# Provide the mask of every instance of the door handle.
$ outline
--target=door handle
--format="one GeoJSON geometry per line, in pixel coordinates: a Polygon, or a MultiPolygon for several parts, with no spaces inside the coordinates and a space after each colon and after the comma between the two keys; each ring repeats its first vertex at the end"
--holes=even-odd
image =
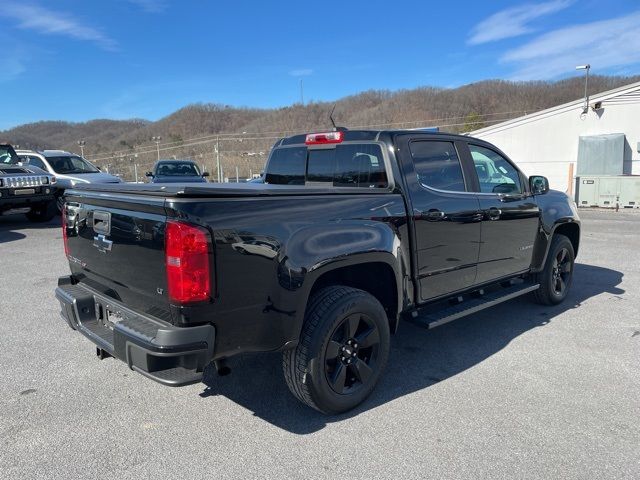
{"type": "Polygon", "coordinates": [[[487,217],[491,220],[498,220],[503,212],[501,210],[495,207],[492,207],[487,210],[487,217]]]}
{"type": "Polygon", "coordinates": [[[426,217],[427,220],[432,221],[436,221],[444,219],[446,215],[444,212],[436,209],[431,209],[423,213],[424,217],[426,217]]]}

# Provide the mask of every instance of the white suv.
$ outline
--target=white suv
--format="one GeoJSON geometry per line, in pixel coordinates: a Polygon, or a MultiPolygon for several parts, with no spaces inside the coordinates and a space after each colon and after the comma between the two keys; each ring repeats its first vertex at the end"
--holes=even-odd
{"type": "Polygon", "coordinates": [[[61,150],[45,150],[41,151],[25,150],[15,150],[24,165],[34,166],[46,171],[55,176],[58,181],[57,188],[58,186],[57,204],[60,211],[63,204],[62,194],[66,188],[73,188],[76,184],[97,183],[120,183],[121,179],[113,175],[100,171],[100,169],[89,162],[81,156],[61,150]]]}

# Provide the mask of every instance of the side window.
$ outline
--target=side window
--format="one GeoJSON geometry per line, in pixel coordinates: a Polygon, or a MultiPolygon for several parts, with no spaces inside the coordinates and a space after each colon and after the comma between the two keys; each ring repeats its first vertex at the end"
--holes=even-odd
{"type": "Polygon", "coordinates": [[[23,157],[20,158],[22,158],[24,162],[41,169],[46,170],[46,167],[42,161],[38,158],[34,156],[27,156],[23,157]]]}
{"type": "Polygon", "coordinates": [[[469,146],[480,184],[480,191],[484,193],[509,194],[517,194],[522,193],[522,188],[519,174],[512,164],[499,154],[492,150],[487,148],[471,144],[469,146]]]}
{"type": "Polygon", "coordinates": [[[453,142],[428,140],[426,141],[412,141],[410,144],[410,149],[418,179],[421,185],[447,191],[465,191],[465,187],[461,164],[453,142]]]}
{"type": "Polygon", "coordinates": [[[290,185],[304,185],[305,181],[306,157],[307,149],[304,147],[295,147],[291,148],[283,148],[275,149],[272,153],[267,166],[265,177],[265,183],[269,184],[290,185]]]}
{"type": "Polygon", "coordinates": [[[307,182],[330,182],[332,186],[370,188],[386,188],[388,184],[382,152],[380,146],[375,144],[349,144],[347,145],[340,145],[333,149],[310,149],[308,153],[307,182]]]}

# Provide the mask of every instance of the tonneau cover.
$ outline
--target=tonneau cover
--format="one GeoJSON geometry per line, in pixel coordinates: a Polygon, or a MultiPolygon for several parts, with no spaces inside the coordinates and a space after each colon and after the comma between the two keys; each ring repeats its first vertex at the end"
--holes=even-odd
{"type": "Polygon", "coordinates": [[[121,183],[117,184],[96,184],[76,185],[73,190],[80,194],[84,192],[108,193],[120,193],[130,195],[148,195],[166,197],[240,197],[263,196],[301,195],[369,194],[382,194],[389,193],[390,189],[368,188],[339,187],[278,185],[243,183],[245,184],[227,183],[187,184],[178,185],[168,184],[134,184],[121,183]]]}

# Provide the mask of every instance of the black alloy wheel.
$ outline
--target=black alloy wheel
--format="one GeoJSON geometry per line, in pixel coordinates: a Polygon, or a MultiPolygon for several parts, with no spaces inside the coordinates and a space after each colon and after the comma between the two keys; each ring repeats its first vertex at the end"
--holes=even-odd
{"type": "Polygon", "coordinates": [[[347,317],[339,324],[327,345],[325,356],[325,374],[328,382],[332,389],[338,394],[348,395],[367,385],[373,375],[379,356],[380,333],[375,323],[366,314],[356,313],[347,317]]]}
{"type": "Polygon", "coordinates": [[[554,293],[559,296],[564,296],[569,284],[570,278],[572,274],[572,262],[569,257],[571,257],[567,248],[561,248],[554,258],[552,270],[552,284],[554,293]]]}
{"type": "Polygon", "coordinates": [[[545,263],[544,268],[534,276],[535,281],[540,285],[538,289],[532,293],[536,302],[545,305],[556,305],[564,301],[568,294],[572,283],[575,255],[573,246],[568,237],[560,234],[555,234],[552,239],[545,263]]]}
{"type": "Polygon", "coordinates": [[[283,372],[288,386],[294,396],[307,405],[326,414],[342,413],[355,407],[364,401],[374,389],[386,365],[390,347],[390,331],[387,313],[379,300],[368,292],[351,287],[337,285],[323,288],[312,294],[307,306],[299,342],[296,347],[283,352],[283,372]]]}

